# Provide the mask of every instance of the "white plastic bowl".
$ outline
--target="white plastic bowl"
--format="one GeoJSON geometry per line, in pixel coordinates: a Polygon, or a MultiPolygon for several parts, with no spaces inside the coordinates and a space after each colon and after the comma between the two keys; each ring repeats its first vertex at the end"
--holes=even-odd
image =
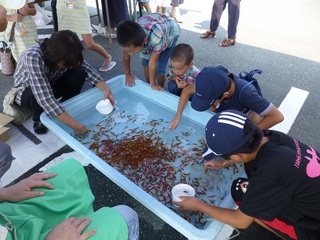
{"type": "Polygon", "coordinates": [[[178,202],[183,201],[179,198],[182,196],[191,196],[191,197],[195,196],[195,191],[193,187],[187,184],[178,184],[173,187],[171,193],[172,191],[172,201],[174,202],[178,202]]]}
{"type": "Polygon", "coordinates": [[[108,100],[110,99],[105,99],[107,100],[102,100],[97,103],[96,107],[97,111],[98,111],[102,114],[108,114],[112,112],[113,111],[113,107],[110,101],[108,100]]]}
{"type": "Polygon", "coordinates": [[[25,0],[2,0],[1,3],[5,8],[10,9],[19,9],[23,7],[26,2],[25,0]]]}

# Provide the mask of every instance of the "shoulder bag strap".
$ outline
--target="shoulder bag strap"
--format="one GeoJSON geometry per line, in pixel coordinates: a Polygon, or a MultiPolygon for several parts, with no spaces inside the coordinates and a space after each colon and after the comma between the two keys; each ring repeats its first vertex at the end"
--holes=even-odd
{"type": "Polygon", "coordinates": [[[9,42],[12,42],[14,37],[14,31],[16,23],[15,21],[12,26],[10,35],[9,40],[9,42]]]}

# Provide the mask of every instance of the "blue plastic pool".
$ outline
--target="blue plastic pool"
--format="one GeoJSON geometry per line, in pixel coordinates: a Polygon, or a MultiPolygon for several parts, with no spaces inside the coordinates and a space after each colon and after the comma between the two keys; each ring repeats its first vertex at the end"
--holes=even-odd
{"type": "Polygon", "coordinates": [[[192,185],[196,191],[196,196],[208,202],[225,207],[234,207],[229,191],[232,179],[243,174],[242,169],[232,168],[219,171],[209,171],[202,168],[201,150],[204,144],[204,127],[213,113],[194,111],[188,102],[183,117],[177,129],[172,132],[168,130],[169,123],[175,115],[179,98],[166,92],[160,92],[152,90],[149,85],[138,79],[134,87],[125,87],[124,75],[120,75],[107,82],[116,98],[116,108],[110,115],[102,115],[96,111],[95,106],[103,97],[102,93],[97,87],[87,91],[63,103],[69,114],[88,128],[91,132],[87,138],[78,138],[71,129],[56,119],[50,119],[45,114],[41,114],[41,121],[53,132],[77,152],[85,156],[94,166],[145,206],[189,239],[215,239],[224,224],[198,213],[178,212],[171,203],[171,188],[178,183],[186,183],[192,185]]]}

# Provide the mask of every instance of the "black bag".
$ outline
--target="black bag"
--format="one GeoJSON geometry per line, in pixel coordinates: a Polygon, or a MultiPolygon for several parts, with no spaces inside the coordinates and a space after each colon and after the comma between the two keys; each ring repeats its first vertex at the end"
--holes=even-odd
{"type": "Polygon", "coordinates": [[[261,74],[262,72],[262,70],[258,69],[256,69],[249,72],[249,73],[244,71],[240,72],[239,77],[240,78],[245,80],[249,82],[245,84],[240,91],[239,95],[238,96],[239,99],[238,99],[241,104],[242,104],[241,97],[241,95],[243,91],[248,85],[252,84],[256,89],[260,96],[261,95],[262,97],[262,92],[257,79],[253,78],[254,74],[259,73],[257,74],[261,74]]]}

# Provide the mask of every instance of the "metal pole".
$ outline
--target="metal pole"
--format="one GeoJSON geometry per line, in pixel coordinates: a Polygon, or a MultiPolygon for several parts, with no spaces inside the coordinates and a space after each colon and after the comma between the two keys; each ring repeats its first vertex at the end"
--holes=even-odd
{"type": "Polygon", "coordinates": [[[52,0],[51,2],[52,14],[54,27],[54,31],[58,31],[58,23],[57,12],[56,5],[57,1],[56,0],[52,0]]]}
{"type": "MultiPolygon", "coordinates": [[[[135,1],[133,5],[134,5],[134,8],[135,20],[137,20],[137,14],[135,1]]],[[[133,0],[133,1],[134,1],[135,0],[133,0]]]]}
{"type": "MultiPolygon", "coordinates": [[[[108,34],[107,32],[109,40],[110,48],[112,48],[112,40],[111,36],[110,21],[109,12],[108,1],[106,0],[105,1],[106,10],[107,20],[107,24],[108,34]]],[[[104,1],[104,0],[101,0],[103,1],[104,1]]]]}
{"type": "Polygon", "coordinates": [[[101,28],[101,19],[99,7],[99,3],[98,0],[96,0],[96,6],[98,18],[99,28],[101,28]]]}
{"type": "MultiPolygon", "coordinates": [[[[129,8],[129,12],[130,20],[132,20],[133,13],[132,10],[132,4],[131,0],[127,1],[129,0],[126,1],[130,3],[128,4],[129,8]]],[[[136,0],[132,0],[134,1],[136,0]]]]}
{"type": "Polygon", "coordinates": [[[141,1],[138,1],[139,6],[138,4],[139,8],[140,18],[142,16],[142,12],[143,4],[141,1]]]}

